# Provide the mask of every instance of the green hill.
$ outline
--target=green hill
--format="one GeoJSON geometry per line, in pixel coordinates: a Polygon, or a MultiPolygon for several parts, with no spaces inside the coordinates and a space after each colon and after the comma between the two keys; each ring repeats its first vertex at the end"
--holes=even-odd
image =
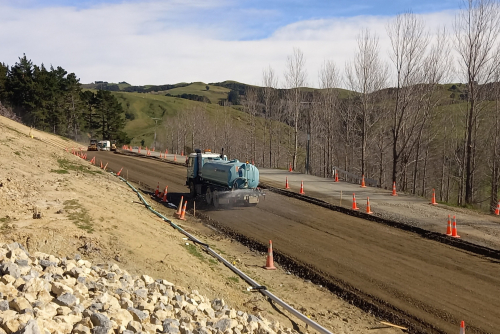
{"type": "Polygon", "coordinates": [[[211,103],[217,103],[221,100],[227,99],[230,89],[218,86],[210,85],[200,82],[194,82],[187,86],[170,89],[163,92],[172,95],[192,94],[207,97],[211,103]]]}

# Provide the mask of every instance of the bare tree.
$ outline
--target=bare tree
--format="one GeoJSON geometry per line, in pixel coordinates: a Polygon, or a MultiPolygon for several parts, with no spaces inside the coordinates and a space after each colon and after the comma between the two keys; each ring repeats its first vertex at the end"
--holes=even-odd
{"type": "Polygon", "coordinates": [[[392,181],[395,183],[398,175],[398,164],[402,159],[403,171],[408,164],[409,150],[414,133],[422,118],[422,110],[415,97],[419,95],[415,90],[418,84],[421,84],[423,80],[422,64],[424,59],[428,38],[424,28],[424,24],[423,20],[412,13],[408,12],[399,15],[387,26],[387,30],[391,45],[390,57],[396,71],[395,75],[396,83],[394,90],[394,106],[392,112],[392,122],[391,126],[392,138],[392,181]]]}
{"type": "Polygon", "coordinates": [[[445,28],[438,31],[423,62],[423,84],[419,86],[420,97],[419,104],[422,108],[423,116],[417,130],[415,142],[416,142],[413,176],[413,182],[412,193],[416,194],[417,178],[422,170],[422,188],[421,195],[424,196],[425,191],[427,168],[427,163],[430,143],[436,137],[437,129],[430,129],[429,124],[434,117],[433,113],[436,109],[436,106],[442,101],[442,95],[435,93],[439,88],[439,84],[449,80],[452,67],[450,53],[450,47],[445,28]],[[420,156],[424,142],[426,143],[423,169],[419,168],[420,156]],[[426,130],[426,135],[423,134],[426,130]]]}
{"type": "Polygon", "coordinates": [[[337,116],[339,106],[338,91],[336,88],[339,86],[340,78],[338,71],[335,65],[332,61],[325,61],[319,73],[320,81],[320,87],[323,91],[320,96],[321,100],[320,102],[321,106],[320,117],[324,135],[323,139],[327,141],[324,149],[325,153],[325,159],[326,176],[331,176],[333,168],[333,153],[337,142],[336,137],[337,133],[335,124],[338,119],[338,114],[337,116]]]}
{"type": "Polygon", "coordinates": [[[247,128],[249,132],[250,144],[251,145],[250,152],[251,152],[250,157],[253,162],[256,160],[256,152],[257,140],[256,136],[257,128],[257,120],[256,120],[258,109],[258,98],[256,89],[252,87],[248,87],[246,91],[246,99],[243,105],[245,110],[250,117],[250,123],[247,128]]]}
{"type": "Polygon", "coordinates": [[[454,26],[456,47],[459,55],[460,72],[467,83],[467,96],[468,108],[466,118],[465,147],[464,157],[465,171],[465,204],[472,204],[475,168],[476,142],[476,131],[480,125],[482,108],[480,104],[484,101],[484,84],[490,82],[499,65],[498,36],[500,32],[500,11],[498,2],[493,0],[464,0],[464,7],[456,17],[454,26]]]}
{"type": "Polygon", "coordinates": [[[304,56],[301,50],[297,48],[293,48],[293,54],[287,58],[287,68],[285,73],[286,87],[290,90],[289,99],[289,106],[291,113],[294,130],[294,142],[292,160],[293,169],[295,170],[297,166],[298,138],[298,128],[302,95],[301,88],[305,86],[306,82],[306,73],[304,56]]]}
{"type": "Polygon", "coordinates": [[[490,160],[491,158],[491,183],[490,206],[490,211],[493,212],[495,211],[498,201],[498,195],[500,172],[500,165],[498,148],[500,139],[500,107],[499,103],[500,95],[500,72],[498,69],[495,74],[495,78],[494,82],[492,86],[492,93],[494,97],[494,122],[493,129],[491,132],[493,138],[489,141],[492,142],[492,146],[490,149],[491,155],[490,160]]]}
{"type": "Polygon", "coordinates": [[[370,128],[384,115],[383,111],[377,108],[376,100],[379,95],[373,93],[385,88],[388,77],[388,67],[380,60],[379,55],[378,37],[370,33],[367,29],[363,29],[357,40],[357,48],[353,62],[346,63],[346,73],[347,83],[354,96],[350,96],[356,100],[355,108],[356,118],[359,122],[361,142],[361,174],[366,175],[366,150],[370,128]]]}
{"type": "MultiPolygon", "coordinates": [[[[264,141],[264,145],[266,140],[265,138],[266,128],[268,129],[269,133],[269,168],[272,168],[273,144],[274,127],[273,126],[273,117],[275,117],[276,101],[276,90],[278,83],[278,81],[273,69],[269,66],[266,70],[263,71],[263,84],[264,88],[263,90],[264,112],[265,118],[264,141]]],[[[263,150],[263,165],[265,162],[265,150],[263,150]]]]}

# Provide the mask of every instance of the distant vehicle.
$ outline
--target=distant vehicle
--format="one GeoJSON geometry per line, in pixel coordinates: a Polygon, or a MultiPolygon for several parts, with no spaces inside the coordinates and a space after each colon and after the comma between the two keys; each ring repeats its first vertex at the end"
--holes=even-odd
{"type": "Polygon", "coordinates": [[[90,140],[90,145],[88,147],[88,151],[97,151],[98,149],[97,144],[97,140],[93,139],[90,140]]]}
{"type": "Polygon", "coordinates": [[[241,202],[247,206],[256,206],[259,201],[259,196],[263,195],[258,188],[259,180],[259,171],[254,165],[236,160],[228,161],[226,156],[207,151],[203,153],[197,148],[196,153],[192,153],[188,156],[187,165],[187,176],[186,185],[189,186],[191,196],[195,197],[198,195],[204,196],[207,204],[212,205],[217,208],[221,205],[233,205],[241,202]]]}
{"type": "Polygon", "coordinates": [[[110,150],[112,151],[116,151],[116,142],[114,141],[111,142],[111,146],[110,150]]]}
{"type": "Polygon", "coordinates": [[[98,150],[101,151],[110,151],[111,147],[110,141],[108,140],[104,140],[106,141],[99,141],[97,144],[98,150]]]}

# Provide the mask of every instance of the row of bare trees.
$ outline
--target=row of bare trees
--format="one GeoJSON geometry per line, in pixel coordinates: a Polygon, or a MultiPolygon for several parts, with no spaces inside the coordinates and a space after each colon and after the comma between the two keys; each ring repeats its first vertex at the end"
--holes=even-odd
{"type": "Polygon", "coordinates": [[[179,150],[189,147],[225,148],[228,156],[255,162],[259,166],[274,168],[289,168],[331,178],[334,166],[357,175],[375,179],[380,187],[390,188],[395,181],[400,190],[427,197],[434,187],[440,200],[465,205],[475,205],[494,208],[498,200],[500,166],[498,145],[500,141],[499,88],[499,55],[500,12],[498,2],[493,0],[464,0],[464,6],[457,16],[451,34],[443,28],[431,34],[420,16],[410,13],[400,14],[386,26],[390,44],[390,62],[386,63],[376,35],[365,29],[360,32],[352,60],[342,68],[331,61],[325,61],[318,76],[320,89],[308,89],[306,60],[300,49],[295,49],[287,59],[282,88],[274,68],[264,69],[262,87],[248,88],[243,104],[245,117],[236,116],[227,105],[220,112],[212,112],[200,106],[188,110],[180,117],[165,124],[173,147],[179,150]],[[455,78],[465,84],[446,84],[455,78]]]}

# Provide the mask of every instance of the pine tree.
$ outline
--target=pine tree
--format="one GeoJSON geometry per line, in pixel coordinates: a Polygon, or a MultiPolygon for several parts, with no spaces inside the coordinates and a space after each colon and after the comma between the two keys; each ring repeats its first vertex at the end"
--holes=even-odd
{"type": "Polygon", "coordinates": [[[33,87],[34,89],[33,73],[34,69],[31,60],[27,59],[26,55],[23,55],[23,57],[18,59],[20,61],[10,68],[7,75],[6,88],[8,92],[8,99],[15,112],[20,116],[21,116],[24,122],[29,124],[33,124],[33,121],[31,113],[34,107],[34,94],[33,87]]]}

